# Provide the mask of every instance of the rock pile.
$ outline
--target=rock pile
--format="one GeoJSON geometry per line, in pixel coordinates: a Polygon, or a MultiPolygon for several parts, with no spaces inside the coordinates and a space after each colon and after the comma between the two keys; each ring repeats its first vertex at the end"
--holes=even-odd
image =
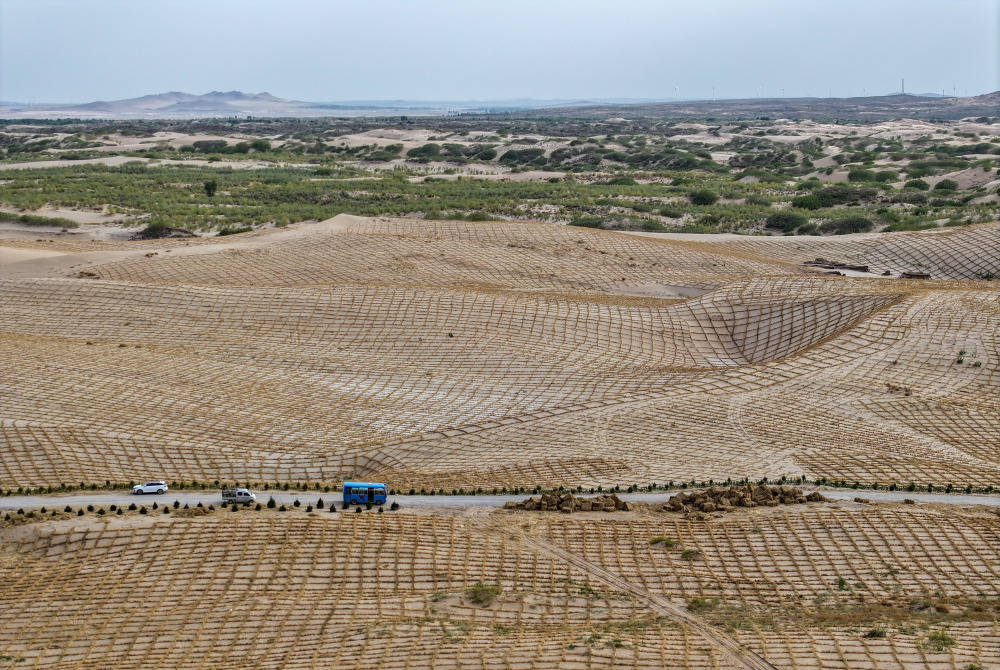
{"type": "MultiPolygon", "coordinates": [[[[800,490],[793,487],[746,484],[724,488],[713,487],[701,490],[679,493],[657,508],[662,511],[704,513],[723,511],[730,509],[795,504],[826,501],[825,497],[815,491],[806,495],[800,490]]],[[[634,504],[620,499],[616,494],[605,494],[589,497],[577,497],[571,493],[561,494],[544,494],[517,502],[511,500],[504,505],[505,509],[533,511],[557,511],[565,513],[631,511],[636,508],[634,504]]]]}
{"type": "Polygon", "coordinates": [[[742,486],[733,486],[726,488],[713,487],[705,490],[681,493],[673,497],[662,507],[664,511],[683,512],[687,511],[702,512],[716,512],[738,507],[776,506],[786,504],[797,504],[826,501],[825,497],[815,491],[805,496],[801,490],[793,487],[758,485],[747,484],[742,486]]]}
{"type": "Polygon", "coordinates": [[[843,269],[867,273],[869,272],[869,266],[865,265],[857,265],[833,261],[820,257],[812,261],[806,261],[802,265],[830,269],[843,269]]]}
{"type": "Polygon", "coordinates": [[[622,500],[613,494],[604,494],[591,497],[577,497],[572,494],[544,494],[539,497],[533,497],[519,502],[511,501],[504,505],[505,509],[514,509],[532,511],[559,511],[565,513],[594,511],[599,512],[630,511],[634,508],[632,504],[622,500]]]}

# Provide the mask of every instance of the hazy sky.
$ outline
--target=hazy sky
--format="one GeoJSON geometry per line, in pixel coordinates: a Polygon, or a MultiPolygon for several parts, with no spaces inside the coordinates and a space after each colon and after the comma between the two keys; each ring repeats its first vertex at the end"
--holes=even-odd
{"type": "Polygon", "coordinates": [[[24,102],[79,102],[130,97],[171,90],[202,93],[212,90],[266,91],[282,97],[318,101],[367,99],[654,98],[700,98],[725,97],[880,94],[898,90],[901,76],[908,92],[951,92],[976,94],[1000,89],[999,1],[993,0],[513,0],[0,0],[0,100],[24,102]]]}

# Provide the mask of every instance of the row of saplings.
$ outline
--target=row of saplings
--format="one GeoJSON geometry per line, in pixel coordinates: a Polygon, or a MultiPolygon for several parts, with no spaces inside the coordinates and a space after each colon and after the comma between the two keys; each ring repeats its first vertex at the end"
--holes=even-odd
{"type": "MultiPolygon", "coordinates": [[[[656,508],[661,511],[710,513],[735,508],[744,508],[822,502],[828,500],[816,491],[806,494],[794,487],[759,485],[748,484],[726,487],[712,487],[704,490],[679,493],[656,508]]],[[[616,494],[605,494],[594,497],[577,497],[570,493],[561,494],[553,493],[516,502],[512,501],[505,504],[505,508],[530,511],[557,511],[565,513],[594,511],[599,512],[632,511],[635,504],[622,500],[616,494]]]]}
{"type": "Polygon", "coordinates": [[[133,502],[126,507],[112,504],[107,509],[89,504],[76,510],[68,505],[60,512],[55,509],[50,509],[44,506],[37,510],[30,510],[26,511],[22,508],[13,513],[7,512],[1,520],[5,523],[10,523],[15,525],[43,519],[47,516],[56,519],[61,519],[73,516],[81,517],[88,513],[93,513],[101,517],[113,514],[121,517],[125,512],[137,512],[142,515],[146,515],[154,511],[160,511],[164,514],[170,514],[172,509],[181,516],[195,516],[214,511],[215,505],[204,506],[199,502],[193,509],[186,503],[181,507],[179,501],[175,500],[172,506],[165,504],[161,507],[157,502],[153,502],[150,510],[145,506],[138,506],[133,502]]]}
{"type": "MultiPolygon", "coordinates": [[[[57,510],[41,507],[39,511],[19,509],[15,512],[6,512],[0,521],[6,524],[18,524],[42,519],[47,516],[54,518],[63,518],[74,515],[83,517],[86,512],[95,513],[99,516],[110,514],[121,516],[126,511],[125,507],[112,504],[107,511],[102,507],[95,508],[92,504],[74,511],[72,507],[66,506],[61,515],[57,510]]],[[[183,516],[191,516],[211,512],[216,509],[214,505],[205,506],[199,501],[193,509],[187,503],[182,506],[176,499],[172,505],[160,505],[154,501],[151,506],[151,511],[160,511],[164,514],[171,514],[171,508],[183,516]]],[[[265,505],[258,503],[252,508],[260,512],[264,507],[282,512],[288,509],[284,504],[278,505],[272,496],[265,505]]],[[[316,510],[322,510],[326,507],[332,512],[337,512],[336,504],[332,502],[326,504],[321,497],[314,506],[316,510]]],[[[143,515],[150,513],[146,506],[141,506],[131,503],[126,509],[131,512],[135,511],[143,515]]],[[[231,506],[222,505],[235,512],[245,505],[233,502],[231,506]]],[[[400,509],[399,503],[394,501],[389,507],[392,512],[400,509]]],[[[306,504],[305,512],[312,512],[314,508],[313,504],[306,504]]],[[[295,508],[299,508],[301,504],[297,498],[291,505],[295,508]]],[[[368,502],[364,507],[370,511],[375,506],[368,502]]],[[[384,512],[383,506],[379,505],[376,511],[380,514],[384,512]]],[[[355,507],[355,513],[362,513],[361,505],[355,507]]],[[[343,511],[349,509],[350,505],[345,502],[342,507],[343,511]]]]}
{"type": "MultiPolygon", "coordinates": [[[[316,510],[323,510],[326,506],[332,514],[337,512],[336,504],[333,501],[326,505],[321,497],[317,502],[315,506],[316,510]]],[[[275,499],[271,496],[265,506],[270,509],[278,508],[278,511],[286,511],[287,507],[283,504],[278,507],[275,499]]],[[[390,506],[390,510],[395,511],[400,509],[399,503],[394,501],[390,506]]],[[[350,508],[351,504],[344,501],[341,509],[346,510],[350,508]]],[[[305,507],[305,512],[313,512],[313,505],[310,504],[305,507]]],[[[235,511],[239,508],[240,503],[232,503],[231,508],[235,511]]],[[[354,510],[357,514],[362,512],[362,507],[358,504],[354,510]]],[[[292,504],[293,507],[300,507],[300,502],[297,498],[292,504]]],[[[369,510],[375,506],[371,503],[365,503],[364,507],[369,510]]],[[[377,512],[381,514],[385,510],[380,504],[377,508],[377,512]]],[[[262,510],[262,505],[258,503],[254,506],[257,511],[262,510]]]]}

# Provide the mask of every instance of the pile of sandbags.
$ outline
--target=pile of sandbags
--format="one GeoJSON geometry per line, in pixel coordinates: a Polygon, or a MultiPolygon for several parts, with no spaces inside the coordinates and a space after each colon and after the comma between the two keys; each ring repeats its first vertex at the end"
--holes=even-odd
{"type": "Polygon", "coordinates": [[[747,484],[740,486],[732,486],[727,488],[713,487],[703,490],[680,493],[670,499],[661,509],[676,512],[694,511],[699,512],[716,512],[738,507],[748,508],[762,506],[775,506],[789,504],[801,504],[809,502],[819,502],[827,500],[822,495],[815,491],[806,495],[800,490],[794,487],[758,485],[747,484]]]}
{"type": "Polygon", "coordinates": [[[511,509],[533,511],[557,511],[565,513],[594,511],[599,512],[631,511],[634,506],[630,503],[622,500],[613,494],[603,494],[592,497],[577,497],[572,494],[544,494],[539,497],[533,497],[519,502],[511,501],[504,505],[505,509],[511,509]]]}

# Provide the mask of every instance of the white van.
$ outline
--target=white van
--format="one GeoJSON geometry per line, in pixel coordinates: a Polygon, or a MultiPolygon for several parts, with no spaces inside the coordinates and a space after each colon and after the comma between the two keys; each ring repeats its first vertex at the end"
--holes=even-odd
{"type": "Polygon", "coordinates": [[[240,503],[248,505],[256,501],[256,495],[247,488],[240,488],[222,487],[222,499],[224,504],[240,503]]]}

